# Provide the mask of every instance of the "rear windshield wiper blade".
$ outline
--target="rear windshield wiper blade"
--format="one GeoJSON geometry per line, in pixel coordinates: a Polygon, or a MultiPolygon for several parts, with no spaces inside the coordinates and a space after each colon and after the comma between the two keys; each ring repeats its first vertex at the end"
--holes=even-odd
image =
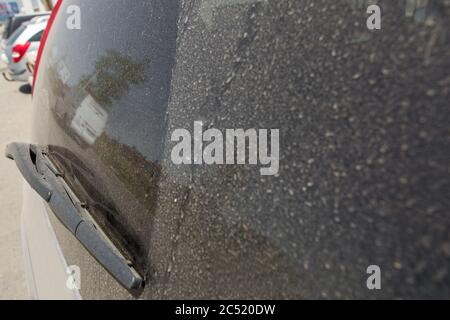
{"type": "Polygon", "coordinates": [[[116,247],[101,230],[83,207],[77,200],[75,195],[63,180],[62,176],[45,155],[39,148],[33,145],[21,143],[12,143],[7,146],[6,151],[6,157],[14,161],[24,178],[33,189],[47,202],[54,213],[61,222],[81,243],[87,250],[122,286],[131,291],[143,289],[144,281],[135,269],[130,261],[125,258],[116,247]]]}

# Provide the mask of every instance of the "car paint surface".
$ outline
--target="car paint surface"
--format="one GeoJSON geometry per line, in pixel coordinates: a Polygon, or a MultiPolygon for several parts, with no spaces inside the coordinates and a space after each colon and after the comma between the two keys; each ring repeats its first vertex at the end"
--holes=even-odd
{"type": "Polygon", "coordinates": [[[42,300],[77,300],[81,298],[79,293],[76,289],[70,290],[67,284],[69,277],[67,270],[67,265],[48,217],[48,213],[42,200],[26,183],[24,183],[23,192],[24,197],[21,220],[22,248],[23,248],[29,294],[31,299],[42,300]]]}
{"type": "MultiPolygon", "coordinates": [[[[44,50],[34,95],[34,143],[49,146],[49,156],[64,173],[66,180],[79,198],[87,202],[91,213],[117,245],[131,256],[148,282],[139,298],[157,299],[168,298],[448,298],[450,294],[449,148],[450,42],[450,7],[448,1],[438,0],[411,9],[410,1],[377,1],[383,9],[382,31],[369,31],[366,26],[368,1],[289,0],[277,1],[143,1],[130,6],[128,1],[87,1],[64,0],[44,50]],[[280,129],[280,174],[263,178],[255,166],[175,166],[171,160],[171,133],[178,128],[192,128],[194,121],[203,121],[206,127],[280,129]],[[367,266],[379,265],[383,273],[383,290],[371,291],[366,288],[367,266]],[[83,13],[81,30],[66,30],[67,6],[78,5],[83,13]],[[77,117],[96,119],[83,121],[101,123],[89,140],[73,122],[77,117]],[[83,115],[89,110],[108,113],[97,118],[83,115]],[[100,107],[82,107],[87,98],[100,107]]],[[[49,215],[67,262],[81,267],[83,298],[131,298],[57,221],[49,215]]]]}

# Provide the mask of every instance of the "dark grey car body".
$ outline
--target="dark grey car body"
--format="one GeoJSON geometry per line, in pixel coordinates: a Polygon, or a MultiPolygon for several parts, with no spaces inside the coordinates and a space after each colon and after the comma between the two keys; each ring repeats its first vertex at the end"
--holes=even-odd
{"type": "MultiPolygon", "coordinates": [[[[290,0],[266,1],[221,1],[173,0],[131,1],[106,0],[88,1],[64,0],[45,46],[34,92],[34,143],[49,147],[49,158],[64,172],[67,183],[88,208],[110,238],[133,258],[139,272],[147,277],[145,289],[137,296],[144,299],[205,298],[450,298],[450,132],[449,128],[450,58],[450,2],[439,0],[411,8],[411,1],[377,1],[382,9],[382,30],[369,31],[366,25],[368,1],[290,0]],[[177,166],[171,162],[171,134],[176,128],[192,128],[194,121],[202,120],[206,127],[280,129],[280,174],[262,177],[257,166],[177,166]],[[366,269],[373,264],[382,269],[382,290],[368,290],[366,269]],[[81,30],[66,29],[67,7],[74,4],[81,7],[81,30]],[[80,114],[87,98],[99,115],[78,125],[74,119],[92,117],[80,114]],[[88,129],[90,121],[98,124],[88,129]]],[[[67,262],[82,267],[82,298],[132,298],[54,217],[50,217],[67,262]]]]}

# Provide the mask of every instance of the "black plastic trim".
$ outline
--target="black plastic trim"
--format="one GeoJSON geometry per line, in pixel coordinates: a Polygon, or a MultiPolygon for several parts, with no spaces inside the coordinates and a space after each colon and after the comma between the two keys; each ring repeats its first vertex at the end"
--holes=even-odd
{"type": "Polygon", "coordinates": [[[137,272],[130,261],[126,259],[95,223],[93,219],[76,198],[63,179],[63,174],[59,173],[42,151],[37,146],[21,143],[11,143],[6,148],[6,157],[15,161],[17,166],[25,179],[34,190],[47,202],[54,213],[61,222],[81,243],[94,258],[124,287],[130,291],[142,289],[144,285],[144,280],[137,272]]]}

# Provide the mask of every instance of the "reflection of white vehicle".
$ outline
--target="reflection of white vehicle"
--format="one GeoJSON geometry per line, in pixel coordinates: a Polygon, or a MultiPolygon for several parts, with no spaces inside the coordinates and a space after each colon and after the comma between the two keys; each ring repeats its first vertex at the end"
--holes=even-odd
{"type": "Polygon", "coordinates": [[[75,131],[77,135],[90,145],[94,144],[97,139],[102,133],[106,125],[108,119],[108,115],[106,111],[97,103],[91,95],[87,95],[80,105],[77,109],[71,124],[71,128],[75,131]]]}

